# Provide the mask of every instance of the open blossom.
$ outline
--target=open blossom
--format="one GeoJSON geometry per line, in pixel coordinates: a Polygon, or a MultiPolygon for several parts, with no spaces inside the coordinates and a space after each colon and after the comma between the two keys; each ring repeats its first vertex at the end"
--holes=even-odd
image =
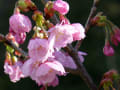
{"type": "Polygon", "coordinates": [[[66,47],[68,43],[69,44],[73,42],[73,36],[72,35],[74,28],[73,26],[68,24],[64,24],[64,25],[59,24],[54,27],[50,29],[49,30],[48,32],[50,33],[50,37],[53,36],[55,36],[55,43],[54,47],[57,48],[66,47]]]}
{"type": "Polygon", "coordinates": [[[54,47],[57,48],[66,47],[67,45],[68,44],[69,44],[76,40],[80,40],[85,38],[85,31],[82,25],[78,23],[73,23],[75,24],[65,24],[61,25],[63,24],[58,24],[52,28],[51,29],[50,28],[48,32],[50,33],[50,37],[53,36],[55,36],[55,43],[54,47]]]}
{"type": "Polygon", "coordinates": [[[20,78],[24,78],[24,76],[21,70],[22,63],[20,62],[18,62],[14,65],[10,65],[6,62],[5,61],[4,68],[4,72],[7,74],[9,74],[10,80],[15,83],[16,82],[20,80],[20,78]]]}
{"type": "Polygon", "coordinates": [[[41,39],[37,38],[35,39],[31,39],[28,46],[28,50],[30,58],[33,58],[34,60],[38,60],[42,62],[45,62],[43,61],[47,60],[48,57],[52,57],[52,54],[54,50],[53,48],[54,42],[54,36],[53,38],[49,38],[49,40],[45,39],[41,39]]]}
{"type": "Polygon", "coordinates": [[[80,40],[85,38],[85,30],[83,26],[79,23],[75,23],[71,25],[75,28],[75,30],[74,32],[76,33],[73,33],[73,37],[74,41],[76,40],[80,40]]]}
{"type": "Polygon", "coordinates": [[[62,0],[58,0],[54,1],[53,5],[53,9],[59,12],[59,13],[64,15],[68,13],[69,9],[69,4],[66,2],[62,0]]]}
{"type": "MultiPolygon", "coordinates": [[[[71,56],[67,55],[69,54],[61,51],[58,51],[54,53],[56,60],[57,60],[62,63],[63,66],[69,68],[76,69],[77,67],[74,62],[71,56]]],[[[83,63],[84,62],[84,58],[83,55],[87,55],[87,53],[81,52],[79,50],[78,54],[81,62],[83,63]]]]}
{"type": "Polygon", "coordinates": [[[13,14],[10,18],[9,21],[10,26],[15,33],[20,33],[29,32],[31,30],[32,26],[30,19],[26,16],[22,14],[18,13],[13,14]]]}
{"type": "Polygon", "coordinates": [[[103,50],[104,54],[107,56],[113,56],[114,54],[114,50],[112,46],[110,46],[109,42],[107,42],[104,47],[103,50]]]}
{"type": "Polygon", "coordinates": [[[58,79],[56,75],[61,75],[59,76],[64,75],[65,75],[65,71],[62,65],[62,64],[55,60],[48,61],[50,60],[43,62],[45,63],[41,63],[38,61],[36,61],[32,59],[28,59],[30,60],[27,60],[24,64],[22,68],[22,71],[25,76],[28,77],[28,76],[32,78],[32,80],[35,80],[38,85],[43,85],[44,87],[47,83],[48,86],[54,86],[58,85],[58,79]]]}

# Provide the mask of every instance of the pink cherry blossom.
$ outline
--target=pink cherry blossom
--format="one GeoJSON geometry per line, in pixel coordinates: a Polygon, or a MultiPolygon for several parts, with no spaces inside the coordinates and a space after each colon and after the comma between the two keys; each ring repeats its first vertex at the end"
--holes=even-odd
{"type": "Polygon", "coordinates": [[[28,48],[29,52],[28,50],[30,58],[33,58],[35,60],[40,60],[41,62],[45,62],[43,61],[47,60],[48,57],[52,57],[52,54],[54,50],[53,48],[54,42],[54,37],[52,38],[52,37],[48,39],[50,40],[44,39],[35,38],[37,39],[31,39],[28,45],[28,48]]]}
{"type": "Polygon", "coordinates": [[[73,36],[74,42],[76,40],[80,40],[85,38],[85,30],[83,26],[79,23],[75,23],[71,25],[75,28],[74,34],[73,32],[73,36]]]}
{"type": "Polygon", "coordinates": [[[109,42],[107,42],[104,47],[103,50],[104,54],[107,56],[113,56],[114,54],[114,50],[112,46],[110,46],[109,42]]]}
{"type": "MultiPolygon", "coordinates": [[[[54,53],[56,60],[57,60],[62,63],[63,66],[69,68],[76,69],[77,68],[71,56],[70,56],[66,53],[62,51],[58,51],[54,53]]],[[[78,54],[80,58],[80,60],[83,64],[84,61],[84,59],[83,55],[88,55],[86,53],[82,52],[79,51],[78,54]]]]}
{"type": "Polygon", "coordinates": [[[56,75],[61,75],[59,76],[64,75],[65,75],[65,71],[62,65],[62,64],[57,61],[53,59],[52,61],[51,59],[48,61],[43,62],[45,63],[40,63],[38,59],[38,61],[32,59],[28,59],[30,60],[27,60],[24,64],[22,68],[22,71],[23,73],[26,77],[29,76],[33,79],[31,80],[35,80],[38,85],[43,85],[44,87],[47,83],[48,86],[54,86],[58,85],[58,79],[56,75]]]}
{"type": "Polygon", "coordinates": [[[111,35],[111,42],[116,46],[118,46],[118,41],[116,36],[115,35],[111,35]]]}
{"type": "Polygon", "coordinates": [[[23,63],[19,62],[18,62],[14,65],[9,65],[6,61],[4,65],[4,70],[6,71],[3,71],[7,74],[9,74],[10,80],[15,83],[16,82],[20,80],[20,78],[24,78],[24,76],[21,70],[21,64],[23,63]]]}
{"type": "Polygon", "coordinates": [[[68,13],[69,9],[69,4],[66,2],[62,0],[56,0],[55,2],[54,0],[53,9],[55,10],[59,12],[59,13],[64,15],[68,13]]]}
{"type": "Polygon", "coordinates": [[[66,47],[68,43],[69,44],[72,43],[73,39],[73,35],[72,34],[74,30],[74,27],[73,26],[68,24],[64,24],[64,25],[59,24],[54,27],[50,29],[49,30],[48,32],[50,33],[50,37],[53,36],[55,36],[55,43],[54,47],[57,48],[66,47]]]}
{"type": "Polygon", "coordinates": [[[10,18],[9,21],[10,26],[15,33],[20,33],[29,32],[31,30],[32,26],[30,19],[26,16],[22,14],[18,13],[13,14],[10,18]]]}

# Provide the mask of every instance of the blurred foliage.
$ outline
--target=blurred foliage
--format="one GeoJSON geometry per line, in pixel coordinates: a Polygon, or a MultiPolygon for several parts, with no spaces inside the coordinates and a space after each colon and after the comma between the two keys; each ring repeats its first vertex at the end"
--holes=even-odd
{"type": "MultiPolygon", "coordinates": [[[[118,69],[116,70],[120,71],[120,45],[117,47],[115,47],[115,55],[111,57],[108,57],[104,56],[102,50],[104,46],[104,28],[92,27],[88,32],[84,41],[80,49],[80,50],[88,53],[89,54],[85,57],[85,61],[84,64],[87,70],[97,85],[98,86],[103,74],[104,73],[110,69],[118,69]]],[[[3,65],[5,57],[5,48],[2,43],[1,45],[0,43],[0,90],[39,90],[39,88],[35,82],[28,78],[24,79],[23,79],[17,83],[14,83],[10,82],[8,75],[4,74],[3,67],[3,65]]],[[[90,9],[92,5],[93,0],[65,0],[69,2],[70,6],[70,10],[67,16],[70,19],[71,23],[78,22],[79,22],[84,25],[86,21],[90,11],[90,9]]],[[[120,23],[119,25],[120,19],[120,0],[100,0],[100,1],[97,12],[98,11],[100,11],[104,12],[104,15],[107,15],[110,20],[120,27],[120,23]]],[[[79,76],[69,74],[65,77],[60,77],[60,82],[59,86],[55,87],[56,88],[50,87],[47,89],[49,90],[89,90],[85,83],[81,79],[79,76]]],[[[0,33],[7,34],[7,33],[9,29],[9,17],[12,15],[16,0],[0,0],[0,33]]],[[[37,6],[39,6],[40,10],[42,10],[43,6],[40,1],[41,0],[32,0],[36,2],[37,6]]],[[[27,48],[28,38],[27,41],[22,47],[27,51],[27,48]]],[[[30,12],[28,15],[31,14],[30,12]]],[[[30,35],[27,36],[30,37],[30,35]]]]}

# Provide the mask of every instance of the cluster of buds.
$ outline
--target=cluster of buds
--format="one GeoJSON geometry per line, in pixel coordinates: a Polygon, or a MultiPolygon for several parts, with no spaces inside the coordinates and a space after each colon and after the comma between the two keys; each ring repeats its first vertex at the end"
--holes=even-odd
{"type": "Polygon", "coordinates": [[[111,87],[112,90],[116,90],[113,86],[113,84],[114,80],[118,80],[119,79],[119,75],[117,71],[115,70],[111,70],[109,71],[104,74],[102,79],[100,83],[100,89],[103,85],[104,90],[109,90],[111,87]]]}
{"type": "Polygon", "coordinates": [[[107,56],[113,56],[114,54],[114,47],[113,49],[112,45],[118,46],[118,44],[120,41],[120,29],[110,21],[105,17],[107,16],[103,16],[102,13],[98,13],[92,20],[92,25],[94,25],[101,26],[105,28],[105,45],[103,49],[104,54],[107,56]]]}

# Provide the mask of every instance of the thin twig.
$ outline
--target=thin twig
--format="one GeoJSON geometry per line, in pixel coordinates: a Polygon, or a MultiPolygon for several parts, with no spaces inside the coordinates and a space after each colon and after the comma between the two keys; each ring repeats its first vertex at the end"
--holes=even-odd
{"type": "MultiPolygon", "coordinates": [[[[94,0],[93,5],[91,9],[90,13],[85,25],[85,32],[87,33],[91,25],[91,21],[94,16],[95,15],[98,3],[100,0],[94,0]]],[[[79,40],[76,45],[75,48],[76,49],[78,50],[81,45],[83,40],[79,40]]]]}
{"type": "Polygon", "coordinates": [[[0,42],[2,42],[8,45],[17,51],[21,53],[21,54],[24,58],[28,58],[28,54],[18,47],[16,47],[16,45],[10,41],[6,39],[6,37],[2,34],[0,34],[0,42]]]}

